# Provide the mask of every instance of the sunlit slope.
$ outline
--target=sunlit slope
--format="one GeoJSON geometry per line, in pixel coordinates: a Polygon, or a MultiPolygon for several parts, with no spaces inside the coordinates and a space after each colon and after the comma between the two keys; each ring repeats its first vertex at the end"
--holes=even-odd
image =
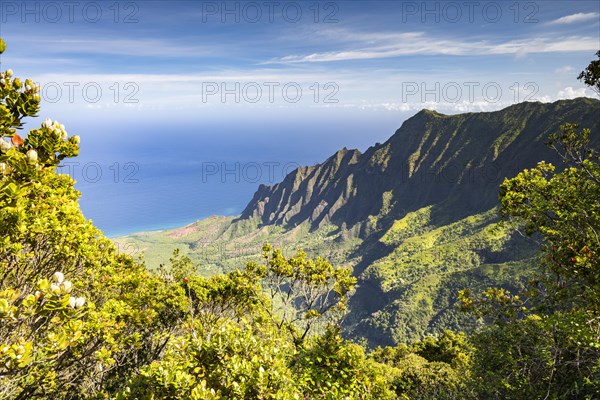
{"type": "Polygon", "coordinates": [[[600,100],[582,98],[551,103],[521,103],[496,112],[463,114],[450,116],[424,110],[405,122],[387,142],[371,147],[364,152],[342,149],[321,164],[296,169],[275,186],[260,186],[240,217],[212,217],[176,230],[135,234],[118,240],[124,251],[143,253],[150,269],[166,262],[175,246],[200,264],[201,274],[212,274],[241,267],[250,259],[258,260],[262,244],[267,241],[289,252],[301,246],[311,255],[322,255],[335,263],[353,266],[359,282],[346,323],[350,336],[367,338],[371,344],[388,344],[412,340],[446,328],[469,329],[476,322],[457,312],[454,306],[457,291],[466,287],[504,286],[517,288],[532,273],[534,244],[497,223],[498,187],[506,177],[511,177],[542,160],[561,166],[560,158],[545,143],[550,133],[558,131],[561,124],[573,121],[591,129],[593,146],[599,144],[600,100]]]}

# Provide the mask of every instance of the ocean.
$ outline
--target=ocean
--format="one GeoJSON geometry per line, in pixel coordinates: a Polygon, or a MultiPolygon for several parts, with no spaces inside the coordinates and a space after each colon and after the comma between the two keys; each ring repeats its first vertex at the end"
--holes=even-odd
{"type": "Polygon", "coordinates": [[[311,165],[324,160],[342,147],[365,149],[376,142],[386,140],[400,124],[396,122],[384,121],[378,124],[365,121],[361,124],[348,120],[339,124],[329,124],[311,122],[275,125],[228,123],[196,131],[186,131],[182,127],[166,126],[125,127],[129,133],[119,135],[110,130],[111,134],[98,133],[107,130],[106,126],[76,126],[71,130],[80,134],[82,142],[80,156],[65,161],[59,171],[70,174],[76,181],[76,188],[81,192],[80,205],[84,214],[109,237],[116,237],[142,231],[169,229],[182,226],[213,215],[238,215],[248,203],[260,184],[272,185],[283,180],[287,174],[300,165],[311,165]],[[183,132],[170,134],[164,132],[183,132]]]}

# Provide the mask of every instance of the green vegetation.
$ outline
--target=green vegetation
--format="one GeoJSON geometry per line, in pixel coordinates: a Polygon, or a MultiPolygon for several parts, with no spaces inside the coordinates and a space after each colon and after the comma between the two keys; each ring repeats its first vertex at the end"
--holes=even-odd
{"type": "Polygon", "coordinates": [[[518,176],[503,183],[500,196],[502,216],[522,227],[527,235],[539,234],[544,239],[539,261],[543,269],[541,274],[531,282],[523,298],[502,289],[489,289],[477,300],[466,291],[461,292],[463,307],[474,311],[489,320],[490,324],[472,338],[477,350],[475,371],[483,380],[477,384],[486,397],[519,398],[597,398],[600,394],[600,244],[597,233],[600,226],[600,158],[596,150],[589,147],[589,129],[579,130],[577,125],[567,123],[562,128],[561,134],[551,136],[550,145],[560,153],[568,167],[556,174],[554,166],[542,162],[535,168],[523,171],[518,176]]]}
{"type": "MultiPolygon", "coordinates": [[[[498,225],[497,208],[437,228],[431,224],[432,207],[424,207],[395,221],[379,240],[388,249],[387,254],[371,262],[361,275],[363,281],[376,282],[376,287],[371,286],[370,295],[376,291],[375,299],[361,299],[360,305],[355,300],[345,321],[346,329],[351,328],[355,339],[366,338],[371,345],[396,344],[419,340],[430,334],[438,334],[449,329],[472,329],[476,324],[476,318],[460,313],[455,306],[457,291],[466,287],[481,289],[491,286],[499,286],[521,290],[531,273],[531,263],[534,252],[532,245],[521,239],[513,228],[498,225]],[[387,303],[378,310],[357,321],[362,310],[371,308],[371,302],[383,300],[387,303]]],[[[249,220],[233,222],[231,217],[214,217],[177,230],[143,233],[116,239],[120,249],[149,249],[145,252],[146,260],[154,259],[151,269],[159,269],[158,262],[167,265],[174,248],[184,249],[184,254],[200,265],[200,274],[207,276],[231,271],[246,263],[261,258],[263,242],[277,243],[279,248],[288,255],[294,254],[297,245],[313,256],[321,255],[334,264],[356,268],[362,258],[355,256],[365,242],[352,231],[336,228],[331,223],[311,232],[307,222],[288,231],[271,225],[246,230],[239,227],[241,223],[250,224],[249,220]]]]}
{"type": "Polygon", "coordinates": [[[600,49],[596,54],[598,60],[591,61],[584,71],[582,71],[578,77],[578,79],[583,81],[586,85],[590,86],[593,90],[600,94],[600,49]]]}
{"type": "MultiPolygon", "coordinates": [[[[590,142],[590,130],[566,123],[549,143],[566,165],[561,170],[544,161],[501,184],[498,222],[496,207],[453,218],[441,216],[437,205],[417,206],[399,215],[397,190],[388,188],[378,197],[381,211],[350,227],[323,218],[296,224],[293,229],[262,224],[260,215],[244,219],[213,218],[175,231],[139,235],[124,239],[116,246],[82,216],[73,180],[56,172],[61,160],[79,154],[79,136],[69,136],[63,125],[49,119],[22,138],[16,131],[39,110],[39,87],[29,80],[22,81],[9,70],[0,72],[0,397],[10,399],[473,399],[502,398],[591,399],[600,397],[600,202],[600,157],[590,142]],[[167,236],[187,245],[152,269],[119,249],[141,242],[149,248],[167,236]],[[234,260],[227,253],[202,271],[192,259],[203,236],[225,243],[232,242],[252,250],[234,260]],[[318,252],[326,242],[329,259],[263,244],[272,237],[284,244],[305,243],[318,252]],[[366,346],[344,339],[343,328],[372,330],[366,346]],[[537,257],[514,233],[522,230],[543,244],[537,257]],[[460,327],[473,333],[452,332],[447,327],[460,327]],[[459,315],[454,304],[457,294],[463,312],[459,315]],[[394,344],[368,350],[375,342],[394,344]],[[363,308],[347,312],[359,299],[363,308]],[[368,292],[359,288],[376,282],[368,292]]],[[[328,176],[345,161],[356,163],[358,153],[345,151],[332,158],[328,176]]],[[[494,149],[494,157],[501,156],[505,141],[494,149]]],[[[415,157],[412,172],[418,171],[420,159],[415,157]]],[[[423,139],[418,150],[429,153],[423,139]]],[[[0,39],[0,53],[7,47],[0,39]]],[[[385,155],[386,165],[394,160],[385,155]]]]}
{"type": "MultiPolygon", "coordinates": [[[[300,247],[311,257],[322,256],[334,265],[352,268],[357,280],[356,291],[349,301],[349,312],[343,323],[345,337],[365,341],[369,348],[407,343],[450,330],[471,331],[481,324],[474,316],[460,313],[455,306],[457,291],[468,287],[475,291],[497,286],[516,292],[525,290],[527,281],[540,266],[535,260],[536,238],[524,238],[514,226],[498,225],[498,189],[505,177],[511,177],[543,160],[556,166],[558,172],[564,167],[561,157],[545,143],[551,133],[558,131],[566,121],[577,121],[595,132],[600,130],[600,101],[586,98],[549,103],[521,103],[496,112],[449,115],[424,110],[407,120],[390,139],[361,153],[356,150],[340,150],[321,164],[296,169],[283,181],[271,187],[261,185],[240,217],[212,217],[175,230],[135,234],[115,240],[120,250],[138,255],[143,254],[150,270],[167,263],[176,247],[199,265],[200,274],[207,276],[231,271],[250,261],[260,259],[263,244],[268,241],[289,257],[300,247]]],[[[590,145],[600,147],[600,135],[590,135],[590,145]]]]}

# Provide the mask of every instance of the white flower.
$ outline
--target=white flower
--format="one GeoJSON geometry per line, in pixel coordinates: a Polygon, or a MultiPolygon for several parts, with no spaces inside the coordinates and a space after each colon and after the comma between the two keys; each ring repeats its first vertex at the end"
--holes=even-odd
{"type": "Polygon", "coordinates": [[[81,143],[80,142],[80,137],[77,135],[76,135],[72,137],[72,140],[77,144],[81,143]]]}
{"type": "Polygon", "coordinates": [[[11,149],[11,144],[3,139],[0,139],[0,150],[4,151],[2,152],[6,152],[11,149]]]}
{"type": "Polygon", "coordinates": [[[65,140],[66,140],[68,136],[66,131],[62,130],[60,135],[60,139],[64,141],[65,140]]]}
{"type": "Polygon", "coordinates": [[[4,174],[6,172],[8,168],[6,163],[0,163],[0,174],[4,174]]]}
{"type": "Polygon", "coordinates": [[[85,298],[81,297],[70,297],[69,302],[69,306],[72,308],[77,309],[82,307],[85,303],[85,298]]]}
{"type": "Polygon", "coordinates": [[[5,85],[6,81],[3,77],[1,80],[0,78],[0,85],[5,85]]]}
{"type": "Polygon", "coordinates": [[[12,69],[8,69],[6,72],[6,76],[9,77],[11,77],[13,75],[13,71],[12,69]]]}
{"type": "Polygon", "coordinates": [[[51,126],[52,128],[53,123],[51,119],[49,118],[47,118],[43,123],[43,127],[48,128],[48,130],[51,126]]]}
{"type": "Polygon", "coordinates": [[[54,273],[53,277],[54,279],[58,284],[63,283],[64,279],[64,274],[61,272],[58,271],[54,273]]]}
{"type": "Polygon", "coordinates": [[[29,162],[33,163],[37,162],[38,158],[38,155],[36,151],[32,149],[27,152],[27,157],[29,162]]]}
{"type": "Polygon", "coordinates": [[[50,287],[51,292],[58,294],[61,290],[59,285],[55,283],[52,283],[50,287]]]}
{"type": "Polygon", "coordinates": [[[71,291],[72,287],[72,285],[70,281],[65,280],[60,286],[63,292],[68,293],[71,291]]]}
{"type": "Polygon", "coordinates": [[[75,308],[79,308],[84,306],[83,305],[85,304],[85,298],[81,297],[78,297],[76,301],[75,308]]]}

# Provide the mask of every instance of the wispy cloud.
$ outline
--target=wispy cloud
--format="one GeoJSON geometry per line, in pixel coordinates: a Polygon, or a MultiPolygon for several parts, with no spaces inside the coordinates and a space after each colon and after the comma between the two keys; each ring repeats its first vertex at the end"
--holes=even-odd
{"type": "Polygon", "coordinates": [[[554,20],[548,23],[550,25],[562,25],[569,24],[591,20],[596,20],[600,19],[600,13],[592,12],[588,13],[577,13],[562,17],[554,20]]]}
{"type": "Polygon", "coordinates": [[[112,55],[140,57],[157,57],[164,58],[175,57],[179,58],[184,57],[190,57],[213,56],[223,53],[223,46],[211,45],[183,45],[174,40],[160,39],[141,39],[83,38],[43,39],[37,38],[34,40],[22,40],[16,46],[23,44],[29,48],[42,49],[47,53],[60,54],[91,54],[112,55]]]}
{"type": "Polygon", "coordinates": [[[555,69],[555,74],[568,74],[573,72],[574,70],[575,69],[571,66],[568,65],[566,66],[555,69]]]}
{"type": "Polygon", "coordinates": [[[336,51],[320,52],[302,55],[289,55],[267,61],[265,64],[283,64],[358,60],[388,58],[413,55],[453,55],[457,56],[470,55],[499,55],[503,54],[520,56],[530,53],[545,53],[591,51],[596,50],[598,45],[598,38],[574,36],[558,38],[552,37],[529,38],[502,42],[493,42],[486,40],[473,41],[445,39],[429,36],[421,32],[410,32],[412,33],[394,34],[383,33],[379,34],[367,33],[354,44],[355,48],[336,51]],[[365,47],[365,42],[372,44],[365,47]]]}

